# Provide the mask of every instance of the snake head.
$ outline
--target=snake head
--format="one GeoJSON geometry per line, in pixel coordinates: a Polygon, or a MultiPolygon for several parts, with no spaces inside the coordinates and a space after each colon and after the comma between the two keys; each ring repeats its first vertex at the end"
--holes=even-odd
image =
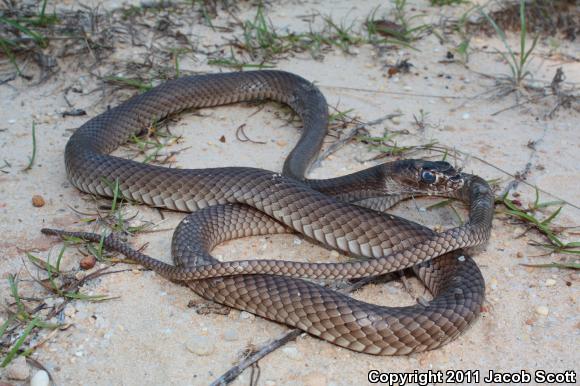
{"type": "Polygon", "coordinates": [[[408,160],[403,160],[397,162],[392,178],[398,183],[403,191],[414,194],[439,195],[447,195],[462,188],[465,182],[465,176],[450,164],[444,161],[408,160]]]}

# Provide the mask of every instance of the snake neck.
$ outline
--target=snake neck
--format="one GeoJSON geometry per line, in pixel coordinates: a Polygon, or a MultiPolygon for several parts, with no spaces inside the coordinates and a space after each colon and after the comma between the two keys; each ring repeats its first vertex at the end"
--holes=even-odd
{"type": "Polygon", "coordinates": [[[495,198],[492,190],[488,183],[480,177],[475,175],[463,174],[466,182],[462,188],[450,196],[466,203],[469,207],[469,217],[467,222],[464,226],[465,229],[482,237],[486,240],[490,238],[494,211],[494,204],[495,198]]]}
{"type": "Polygon", "coordinates": [[[390,176],[396,171],[388,164],[382,164],[347,175],[328,179],[311,179],[303,181],[309,187],[327,195],[332,196],[344,202],[355,202],[380,197],[387,197],[390,206],[410,196],[401,192],[401,186],[390,176]]]}

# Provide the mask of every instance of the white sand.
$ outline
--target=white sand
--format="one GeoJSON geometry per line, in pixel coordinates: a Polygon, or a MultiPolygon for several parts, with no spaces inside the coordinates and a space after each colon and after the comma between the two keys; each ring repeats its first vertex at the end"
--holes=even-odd
{"type": "MultiPolygon", "coordinates": [[[[457,162],[466,170],[490,179],[512,180],[502,170],[514,174],[532,162],[527,182],[542,189],[542,200],[563,199],[577,206],[566,206],[556,222],[563,226],[577,225],[580,212],[580,135],[578,131],[578,111],[561,109],[552,119],[543,119],[556,103],[552,97],[492,115],[517,103],[513,94],[496,100],[477,96],[492,89],[493,81],[481,75],[508,74],[509,68],[491,48],[502,46],[496,38],[474,37],[469,70],[458,64],[440,64],[451,45],[441,45],[433,34],[413,44],[419,51],[402,48],[378,57],[370,46],[355,47],[356,55],[346,55],[335,49],[316,62],[306,53],[279,62],[277,68],[297,73],[318,84],[332,106],[352,110],[361,120],[371,120],[399,110],[403,115],[399,124],[388,122],[370,130],[380,136],[384,128],[410,131],[410,135],[400,136],[400,144],[420,144],[435,140],[470,155],[457,162]],[[410,73],[388,79],[384,66],[406,57],[414,65],[410,73]],[[427,128],[420,133],[412,118],[422,110],[427,114],[427,128]],[[527,147],[528,141],[537,141],[536,152],[527,147]]],[[[578,369],[579,332],[578,274],[567,270],[527,268],[519,264],[559,261],[564,255],[536,257],[546,251],[529,245],[529,240],[542,240],[533,230],[521,238],[524,228],[496,218],[490,244],[473,253],[487,282],[485,311],[473,327],[455,341],[438,350],[402,357],[377,357],[348,351],[307,335],[260,361],[260,385],[345,385],[365,383],[368,370],[394,371],[472,369],[504,371],[537,370],[560,371],[578,369]],[[537,307],[547,307],[548,315],[537,314],[537,307]]],[[[126,272],[102,277],[83,288],[84,293],[109,294],[119,298],[101,303],[72,302],[77,312],[69,329],[58,333],[32,355],[52,373],[58,384],[140,385],[145,384],[207,384],[229,369],[248,346],[261,344],[281,334],[287,327],[259,318],[241,316],[235,309],[228,315],[199,315],[186,305],[205,302],[188,289],[151,273],[126,272]],[[207,336],[210,347],[203,355],[190,348],[203,340],[207,336]]],[[[90,76],[64,69],[47,83],[31,87],[19,79],[0,87],[0,163],[4,159],[13,166],[0,175],[0,218],[1,294],[9,302],[7,274],[21,272],[21,279],[29,278],[23,268],[23,250],[34,250],[40,257],[57,256],[61,243],[40,234],[40,227],[78,228],[80,217],[71,210],[94,211],[95,203],[66,182],[62,151],[71,131],[89,118],[61,118],[60,111],[66,107],[62,91],[84,75],[87,91],[99,86],[90,76]],[[31,150],[31,122],[36,121],[38,150],[35,166],[28,172],[22,172],[31,150]],[[47,202],[41,209],[31,206],[31,196],[40,193],[47,202]]],[[[284,120],[277,105],[269,104],[263,109],[241,105],[201,110],[202,117],[184,113],[173,126],[172,131],[185,136],[185,142],[174,147],[192,147],[177,156],[179,167],[196,168],[241,165],[280,170],[284,158],[297,139],[298,131],[284,120]],[[241,143],[235,139],[235,128],[244,123],[250,138],[268,142],[264,145],[241,143]]],[[[214,251],[225,259],[264,258],[329,261],[331,252],[290,234],[230,241],[214,251]]],[[[276,27],[304,31],[308,26],[295,17],[316,10],[337,20],[362,20],[378,2],[370,1],[355,7],[347,0],[286,3],[268,10],[276,27]]],[[[541,40],[529,69],[537,81],[550,82],[557,68],[562,66],[569,84],[580,83],[580,65],[549,54],[550,48],[541,40]]],[[[372,164],[358,162],[375,156],[362,144],[349,144],[310,175],[321,178],[345,174],[372,164]]],[[[385,305],[413,304],[397,283],[368,286],[354,295],[359,299],[385,305]]],[[[137,246],[148,243],[147,253],[169,262],[170,230],[136,236],[131,242],[137,246]]],[[[410,205],[404,215],[428,225],[449,224],[453,217],[448,210],[433,218],[410,205]]],[[[95,93],[74,96],[74,107],[86,109],[90,118],[106,109],[95,93]]],[[[187,70],[217,72],[201,58],[197,63],[184,58],[180,66],[187,70]]],[[[190,31],[208,41],[220,41],[220,33],[198,25],[190,31]]],[[[139,206],[128,210],[139,211],[138,219],[160,222],[158,211],[139,206]]],[[[64,268],[77,269],[79,254],[69,247],[65,255],[64,268]]],[[[167,219],[158,228],[172,229],[184,214],[164,213],[167,219]]],[[[44,296],[45,292],[36,283],[22,283],[28,294],[44,296]]],[[[522,202],[533,200],[533,188],[519,184],[522,202]]],[[[560,51],[578,55],[578,43],[561,42],[560,51]]],[[[255,11],[243,6],[239,19],[251,19],[255,11]]],[[[233,383],[244,386],[250,382],[250,370],[233,383]]],[[[459,13],[454,8],[425,8],[432,12],[459,13]]],[[[227,15],[223,14],[215,23],[223,23],[227,15]]]]}

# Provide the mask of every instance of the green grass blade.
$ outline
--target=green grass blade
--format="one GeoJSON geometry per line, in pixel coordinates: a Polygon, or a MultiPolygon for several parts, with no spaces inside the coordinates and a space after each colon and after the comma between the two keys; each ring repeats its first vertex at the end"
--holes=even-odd
{"type": "Polygon", "coordinates": [[[37,267],[46,271],[51,270],[54,272],[59,272],[58,268],[54,266],[53,266],[48,262],[41,259],[35,256],[28,252],[25,252],[26,255],[31,262],[37,267]]]}
{"type": "Polygon", "coordinates": [[[495,31],[499,37],[509,54],[509,57],[505,54],[498,50],[496,50],[508,63],[512,72],[512,74],[516,79],[518,75],[518,71],[517,69],[518,65],[518,61],[513,51],[507,41],[507,38],[504,32],[488,14],[480,9],[480,13],[485,17],[492,26],[495,31]]]}
{"type": "Polygon", "coordinates": [[[453,201],[453,199],[447,199],[439,202],[426,207],[427,210],[430,210],[439,208],[444,207],[452,203],[453,201]]]}
{"type": "Polygon", "coordinates": [[[565,204],[565,201],[559,200],[554,200],[556,201],[551,201],[540,203],[539,202],[536,206],[537,209],[545,208],[550,206],[561,205],[565,204]]]}
{"type": "Polygon", "coordinates": [[[115,212],[117,208],[117,204],[120,192],[119,185],[119,180],[120,179],[116,178],[115,183],[113,189],[113,196],[111,206],[111,212],[115,212]]]}
{"type": "Polygon", "coordinates": [[[81,293],[75,292],[67,292],[62,295],[68,298],[73,299],[91,301],[97,302],[102,301],[109,300],[117,298],[118,297],[113,297],[105,295],[86,295],[81,293]]]}
{"type": "Polygon", "coordinates": [[[11,294],[15,301],[17,306],[18,312],[18,314],[25,314],[27,315],[25,308],[22,302],[18,293],[18,289],[14,274],[13,276],[11,273],[8,277],[11,294]]]}
{"type": "Polygon", "coordinates": [[[535,186],[535,198],[533,206],[534,208],[538,208],[540,196],[539,194],[539,190],[537,186],[535,186]]]}
{"type": "Polygon", "coordinates": [[[580,263],[559,263],[551,262],[553,263],[541,264],[521,264],[521,265],[529,267],[542,268],[553,268],[574,269],[580,269],[580,263]]]}
{"type": "Polygon", "coordinates": [[[559,207],[558,209],[547,218],[540,223],[543,225],[547,225],[554,219],[559,215],[563,207],[559,207]]]}
{"type": "Polygon", "coordinates": [[[35,327],[37,327],[38,318],[34,318],[29,322],[27,326],[13,346],[8,353],[0,365],[0,367],[5,367],[18,355],[18,351],[28,336],[35,327]]]}
{"type": "Polygon", "coordinates": [[[32,125],[32,146],[33,146],[32,150],[32,154],[29,158],[29,162],[27,166],[23,169],[23,171],[27,171],[31,169],[34,164],[36,156],[37,151],[36,134],[35,122],[33,120],[32,125]]]}
{"type": "Polygon", "coordinates": [[[0,328],[0,338],[3,336],[7,329],[9,325],[14,319],[14,317],[12,316],[7,319],[6,319],[0,328]]]}
{"type": "Polygon", "coordinates": [[[520,16],[520,53],[520,68],[523,68],[525,61],[524,57],[525,55],[525,45],[527,29],[526,27],[525,8],[525,0],[520,0],[519,14],[520,16]]]}
{"type": "Polygon", "coordinates": [[[13,20],[0,16],[0,24],[7,24],[13,27],[33,39],[33,41],[41,47],[44,48],[46,47],[47,41],[45,37],[38,33],[13,20]]]}

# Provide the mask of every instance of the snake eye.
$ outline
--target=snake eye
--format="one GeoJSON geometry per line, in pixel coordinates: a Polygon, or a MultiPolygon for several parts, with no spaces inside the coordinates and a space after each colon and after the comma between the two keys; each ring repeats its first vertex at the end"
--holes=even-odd
{"type": "Polygon", "coordinates": [[[435,182],[437,178],[436,177],[436,176],[432,171],[428,170],[423,170],[421,174],[421,180],[426,183],[429,184],[431,184],[435,182]]]}

